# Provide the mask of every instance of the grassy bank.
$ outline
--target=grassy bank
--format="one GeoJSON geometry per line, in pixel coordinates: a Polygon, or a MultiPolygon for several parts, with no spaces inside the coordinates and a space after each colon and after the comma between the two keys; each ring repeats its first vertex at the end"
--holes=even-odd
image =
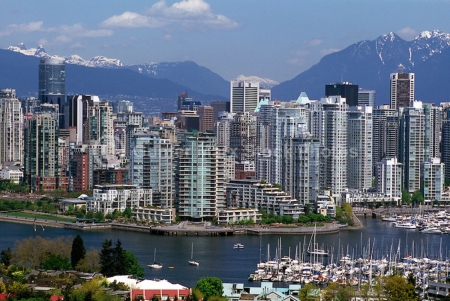
{"type": "Polygon", "coordinates": [[[50,215],[41,214],[37,213],[21,212],[9,212],[5,213],[2,213],[3,215],[14,216],[25,218],[34,218],[44,220],[58,221],[65,222],[72,222],[76,219],[68,217],[62,217],[50,215]]]}

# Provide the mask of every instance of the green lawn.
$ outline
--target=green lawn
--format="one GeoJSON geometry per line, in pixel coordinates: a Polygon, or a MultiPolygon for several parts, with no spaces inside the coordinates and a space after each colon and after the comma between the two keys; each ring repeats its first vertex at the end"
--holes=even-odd
{"type": "Polygon", "coordinates": [[[2,213],[2,215],[15,216],[19,217],[32,218],[40,219],[45,220],[59,221],[66,222],[71,222],[75,220],[75,218],[66,217],[61,217],[49,215],[45,215],[37,213],[19,212],[9,212],[7,213],[2,213]]]}

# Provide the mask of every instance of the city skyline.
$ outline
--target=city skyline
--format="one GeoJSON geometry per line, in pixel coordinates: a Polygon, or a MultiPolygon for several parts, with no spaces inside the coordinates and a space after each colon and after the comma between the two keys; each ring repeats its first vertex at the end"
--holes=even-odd
{"type": "Polygon", "coordinates": [[[45,7],[40,4],[21,1],[7,1],[2,3],[5,14],[0,25],[1,49],[23,43],[30,49],[42,45],[49,54],[66,56],[77,54],[87,60],[100,55],[121,60],[125,65],[149,62],[163,62],[191,60],[216,72],[228,81],[242,74],[269,78],[280,82],[290,79],[318,63],[324,55],[341,50],[358,41],[374,39],[382,34],[395,33],[405,40],[411,40],[423,31],[442,30],[450,33],[450,24],[441,14],[450,4],[447,0],[427,2],[414,1],[414,5],[406,5],[401,1],[364,2],[348,1],[341,3],[326,0],[317,2],[285,1],[281,4],[270,1],[223,2],[219,1],[187,0],[183,1],[151,1],[147,3],[111,1],[106,7],[103,3],[87,2],[67,3],[53,2],[45,7]],[[70,10],[70,14],[57,13],[70,10]],[[369,11],[371,16],[370,20],[366,17],[369,11]]]}

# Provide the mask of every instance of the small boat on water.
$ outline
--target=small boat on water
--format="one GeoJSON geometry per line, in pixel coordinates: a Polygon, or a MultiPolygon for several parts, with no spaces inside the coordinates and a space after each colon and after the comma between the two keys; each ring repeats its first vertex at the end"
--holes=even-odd
{"type": "Polygon", "coordinates": [[[162,269],[163,265],[161,263],[157,263],[156,260],[156,249],[155,247],[154,254],[154,263],[152,264],[148,264],[148,268],[149,267],[153,269],[162,269]]]}
{"type": "Polygon", "coordinates": [[[396,228],[412,229],[416,229],[416,224],[411,223],[413,222],[405,221],[398,221],[393,223],[396,228]]]}
{"type": "Polygon", "coordinates": [[[198,266],[199,264],[199,262],[195,261],[193,258],[193,242],[192,244],[191,255],[191,259],[189,260],[189,264],[191,265],[198,266]]]}
{"type": "Polygon", "coordinates": [[[244,245],[240,243],[236,243],[235,245],[234,243],[233,249],[244,249],[244,245]]]}

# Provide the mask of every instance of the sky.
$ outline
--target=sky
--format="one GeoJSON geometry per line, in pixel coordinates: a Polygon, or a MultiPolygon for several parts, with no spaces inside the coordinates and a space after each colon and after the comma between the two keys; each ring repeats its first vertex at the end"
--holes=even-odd
{"type": "Polygon", "coordinates": [[[395,33],[405,40],[412,40],[422,31],[440,30],[450,34],[450,0],[300,0],[177,0],[173,1],[117,0],[96,1],[88,0],[47,0],[43,1],[15,0],[0,0],[0,49],[24,43],[28,49],[42,45],[48,54],[66,56],[76,54],[87,60],[97,56],[119,59],[126,65],[154,62],[170,62],[190,60],[213,71],[229,81],[240,75],[268,78],[280,82],[289,80],[318,63],[323,56],[343,49],[362,40],[373,40],[382,34],[395,33]]]}

